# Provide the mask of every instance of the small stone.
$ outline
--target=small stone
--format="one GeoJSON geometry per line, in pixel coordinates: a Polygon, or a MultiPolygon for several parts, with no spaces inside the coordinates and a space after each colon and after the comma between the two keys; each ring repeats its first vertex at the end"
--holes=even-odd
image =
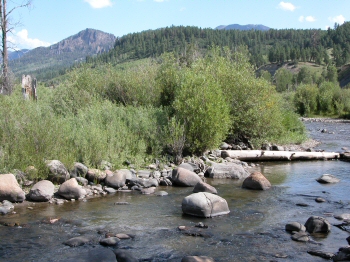
{"type": "Polygon", "coordinates": [[[107,237],[109,238],[102,239],[98,242],[102,245],[107,246],[113,246],[117,245],[120,240],[118,237],[107,237]]]}
{"type": "Polygon", "coordinates": [[[318,203],[322,203],[327,201],[323,198],[319,197],[314,200],[318,203]]]}
{"type": "Polygon", "coordinates": [[[205,256],[188,256],[183,258],[182,258],[181,262],[214,262],[215,260],[213,258],[205,256]]]}
{"type": "Polygon", "coordinates": [[[323,184],[336,183],[340,182],[340,179],[339,179],[333,175],[329,174],[325,174],[320,177],[316,179],[316,181],[323,184]]]}
{"type": "Polygon", "coordinates": [[[309,253],[311,255],[320,257],[326,259],[331,259],[336,255],[334,254],[329,252],[319,251],[315,251],[311,250],[306,252],[309,253]]]}
{"type": "Polygon", "coordinates": [[[350,220],[350,214],[349,213],[345,213],[343,214],[334,216],[336,219],[341,220],[350,220]]]}
{"type": "Polygon", "coordinates": [[[165,191],[159,191],[155,193],[155,195],[160,196],[166,196],[169,194],[165,191]]]}
{"type": "Polygon", "coordinates": [[[129,239],[132,237],[126,234],[120,233],[119,233],[115,235],[117,238],[122,239],[129,239]]]}
{"type": "Polygon", "coordinates": [[[33,210],[35,208],[31,207],[27,207],[27,209],[33,210]]]}
{"type": "Polygon", "coordinates": [[[70,247],[74,247],[81,246],[89,242],[90,241],[89,239],[85,237],[79,236],[80,237],[75,237],[68,240],[64,242],[64,244],[70,246],[70,247]]]}
{"type": "Polygon", "coordinates": [[[306,230],[305,226],[297,222],[291,222],[287,224],[286,223],[285,229],[286,231],[293,232],[305,232],[306,230]]]}

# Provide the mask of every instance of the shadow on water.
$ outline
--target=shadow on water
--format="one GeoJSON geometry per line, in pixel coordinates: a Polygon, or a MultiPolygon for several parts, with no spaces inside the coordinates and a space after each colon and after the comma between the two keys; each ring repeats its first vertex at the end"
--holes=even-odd
{"type": "Polygon", "coordinates": [[[169,196],[142,195],[138,192],[120,193],[99,198],[94,198],[83,201],[70,202],[60,205],[41,203],[29,204],[33,209],[20,205],[15,206],[16,213],[0,217],[0,233],[1,237],[0,254],[0,261],[88,261],[90,251],[109,249],[98,245],[105,232],[133,234],[134,238],[120,241],[118,248],[127,249],[142,261],[180,261],[184,255],[205,255],[214,257],[216,261],[324,261],[321,259],[307,254],[307,250],[322,250],[335,253],[339,247],[346,245],[346,238],[350,235],[334,226],[328,235],[313,235],[311,243],[303,243],[292,241],[289,234],[284,230],[286,223],[294,221],[304,224],[311,215],[325,216],[331,224],[340,223],[332,216],[350,212],[350,163],[338,161],[313,161],[305,162],[262,163],[254,169],[262,172],[269,180],[273,186],[269,191],[252,191],[240,188],[243,181],[224,179],[207,179],[206,182],[216,187],[220,196],[224,197],[227,201],[231,212],[227,215],[208,219],[184,216],[181,210],[182,199],[191,193],[192,188],[160,187],[156,190],[166,190],[169,196]],[[194,237],[183,234],[177,228],[181,225],[192,227],[200,221],[208,225],[208,229],[200,229],[203,237],[194,237]],[[83,246],[72,248],[61,244],[70,238],[82,235],[88,237],[91,241],[83,246]],[[333,174],[342,180],[339,184],[328,185],[320,184],[314,180],[325,173],[333,174]],[[322,197],[327,201],[323,203],[315,202],[316,197],[322,197]],[[115,205],[114,202],[129,202],[131,205],[115,205]],[[49,218],[60,218],[56,223],[50,224],[49,218]],[[4,224],[12,225],[16,222],[18,226],[4,226],[4,224]]]}

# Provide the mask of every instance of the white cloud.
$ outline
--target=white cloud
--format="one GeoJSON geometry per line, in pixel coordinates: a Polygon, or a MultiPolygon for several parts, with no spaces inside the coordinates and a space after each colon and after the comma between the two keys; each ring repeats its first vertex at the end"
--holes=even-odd
{"type": "Polygon", "coordinates": [[[312,16],[307,16],[306,18],[305,16],[305,21],[310,22],[314,22],[317,20],[312,16]]]}
{"type": "Polygon", "coordinates": [[[283,1],[278,4],[278,8],[279,8],[286,11],[294,11],[296,8],[292,3],[284,2],[283,1]]]}
{"type": "Polygon", "coordinates": [[[108,7],[112,6],[112,4],[111,0],[83,0],[88,3],[89,3],[92,8],[96,8],[97,9],[101,8],[108,7]]]}
{"type": "Polygon", "coordinates": [[[343,15],[337,15],[339,16],[331,17],[327,18],[330,19],[328,20],[334,23],[340,24],[340,25],[344,23],[345,21],[345,19],[343,15]]]}
{"type": "Polygon", "coordinates": [[[10,42],[9,46],[15,49],[23,49],[27,48],[28,49],[32,49],[37,47],[42,46],[46,47],[51,45],[51,43],[40,40],[36,38],[29,38],[27,29],[24,29],[18,32],[13,35],[9,35],[8,37],[8,41],[10,42]]]}
{"type": "Polygon", "coordinates": [[[301,16],[300,16],[298,20],[300,21],[298,22],[305,22],[303,21],[310,22],[314,22],[316,21],[315,17],[311,16],[305,16],[307,17],[301,16]]]}

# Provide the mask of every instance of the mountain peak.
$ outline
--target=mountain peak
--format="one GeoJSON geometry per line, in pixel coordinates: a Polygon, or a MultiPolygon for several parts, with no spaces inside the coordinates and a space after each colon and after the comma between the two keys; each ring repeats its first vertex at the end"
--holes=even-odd
{"type": "Polygon", "coordinates": [[[253,24],[243,25],[235,24],[231,24],[229,25],[221,25],[215,28],[215,29],[220,30],[243,30],[241,31],[250,30],[267,31],[271,28],[268,27],[260,24],[253,24]]]}

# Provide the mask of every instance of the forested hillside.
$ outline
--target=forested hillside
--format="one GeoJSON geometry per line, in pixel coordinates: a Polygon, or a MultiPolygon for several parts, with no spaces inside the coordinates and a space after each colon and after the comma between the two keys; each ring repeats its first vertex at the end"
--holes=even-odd
{"type": "Polygon", "coordinates": [[[206,50],[211,46],[228,46],[232,51],[243,45],[248,47],[250,55],[250,62],[258,68],[268,63],[301,62],[310,62],[320,65],[327,65],[332,62],[339,67],[349,62],[350,58],[350,23],[347,22],[340,26],[335,24],[334,29],[322,30],[318,29],[302,30],[289,29],[279,30],[271,29],[267,31],[249,30],[251,31],[205,29],[194,27],[175,26],[129,34],[117,39],[114,48],[108,52],[100,55],[97,58],[87,57],[87,62],[109,62],[116,63],[128,60],[150,57],[155,57],[165,52],[173,52],[180,54],[186,52],[189,44],[200,50],[206,50]]]}

